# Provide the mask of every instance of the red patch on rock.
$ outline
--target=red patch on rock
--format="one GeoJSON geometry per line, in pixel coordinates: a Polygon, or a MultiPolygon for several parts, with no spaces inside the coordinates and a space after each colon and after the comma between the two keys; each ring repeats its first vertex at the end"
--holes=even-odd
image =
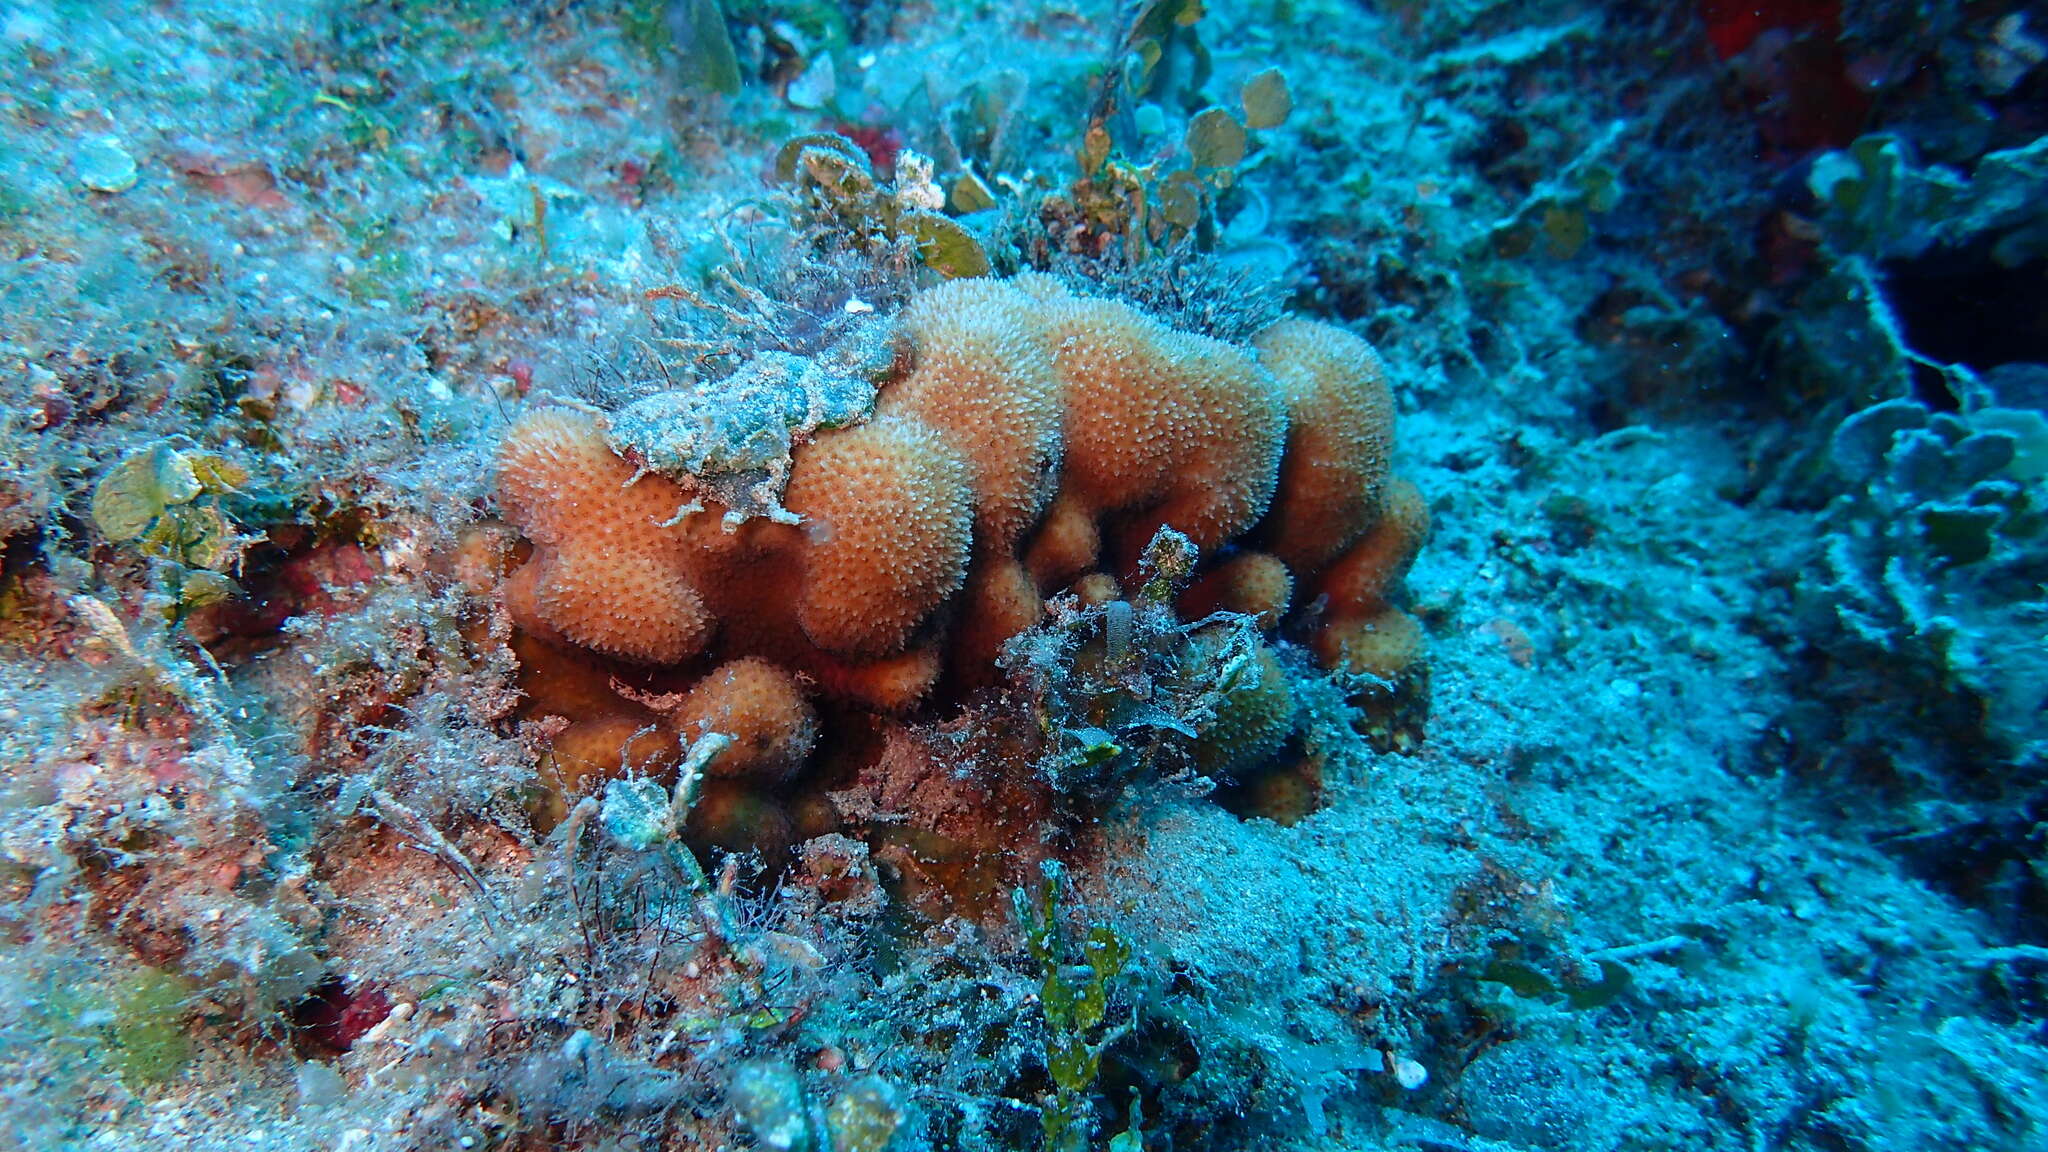
{"type": "Polygon", "coordinates": [[[336,1055],[347,1052],[365,1034],[389,1016],[393,1007],[387,995],[375,986],[349,988],[340,978],[329,978],[290,1009],[288,1018],[298,1031],[302,1047],[336,1055]]]}
{"type": "Polygon", "coordinates": [[[1768,158],[1785,165],[1816,150],[1843,147],[1857,135],[1868,112],[1873,79],[1895,74],[1899,61],[1859,62],[1860,71],[1853,69],[1840,41],[1842,26],[1839,0],[1749,0],[1701,0],[1700,12],[1709,41],[1720,58],[1729,61],[1747,95],[1768,158]]]}
{"type": "Polygon", "coordinates": [[[1839,30],[1840,0],[1702,0],[1700,9],[1710,42],[1721,59],[1729,59],[1745,51],[1764,33],[1770,30],[1835,32],[1839,30]]]}
{"type": "Polygon", "coordinates": [[[252,159],[228,159],[198,143],[187,143],[173,150],[171,162],[198,186],[241,205],[269,211],[280,211],[290,206],[266,164],[252,159]]]}
{"type": "Polygon", "coordinates": [[[838,124],[834,129],[855,143],[868,157],[877,176],[885,180],[893,179],[896,161],[904,145],[904,138],[895,127],[884,124],[838,124]]]}

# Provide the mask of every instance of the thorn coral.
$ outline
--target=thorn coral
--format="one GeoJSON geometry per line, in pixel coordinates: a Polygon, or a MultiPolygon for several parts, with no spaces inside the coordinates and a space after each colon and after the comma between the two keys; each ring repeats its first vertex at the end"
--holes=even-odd
{"type": "Polygon", "coordinates": [[[1272,380],[1248,351],[1218,341],[1173,331],[1120,302],[1045,295],[1045,325],[1064,395],[1066,448],[1061,494],[1096,515],[1123,514],[1123,552],[1133,555],[1163,524],[1175,527],[1206,553],[1241,533],[1263,515],[1275,489],[1287,415],[1272,380]]]}
{"type": "Polygon", "coordinates": [[[1390,484],[1378,522],[1322,575],[1320,587],[1328,605],[1328,617],[1312,644],[1324,665],[1392,680],[1420,654],[1422,639],[1420,624],[1388,602],[1388,595],[1407,572],[1429,530],[1429,512],[1421,494],[1410,482],[1397,479],[1390,484]]]}
{"type": "Polygon", "coordinates": [[[1081,500],[1070,495],[1064,495],[1054,501],[1024,553],[1025,565],[1039,585],[1046,588],[1059,587],[1095,566],[1100,550],[1100,534],[1093,514],[1081,500]]]}
{"type": "Polygon", "coordinates": [[[1313,647],[1325,666],[1393,681],[1419,655],[1422,639],[1420,626],[1411,616],[1397,608],[1386,607],[1367,615],[1344,615],[1331,620],[1314,636],[1313,647]]]}
{"type": "Polygon", "coordinates": [[[954,280],[918,296],[906,307],[900,322],[915,351],[916,361],[908,375],[888,388],[878,404],[880,414],[901,414],[933,428],[967,457],[976,505],[975,536],[978,546],[989,552],[1012,550],[1045,509],[1060,460],[1062,404],[1051,351],[1029,297],[1005,280],[954,280]]]}
{"type": "Polygon", "coordinates": [[[577,790],[585,780],[607,778],[625,768],[644,773],[661,773],[673,769],[679,761],[676,743],[654,726],[625,715],[598,715],[574,723],[555,737],[551,744],[552,768],[557,783],[565,790],[577,790]]]}
{"type": "Polygon", "coordinates": [[[571,410],[544,410],[525,417],[506,439],[499,460],[499,502],[536,548],[533,558],[513,574],[505,594],[514,618],[535,633],[625,660],[655,664],[677,663],[701,651],[711,637],[715,624],[691,579],[690,533],[665,524],[689,501],[677,485],[658,476],[642,475],[606,447],[599,417],[571,410]]]}
{"type": "Polygon", "coordinates": [[[1393,404],[1379,357],[1362,339],[1336,328],[1292,318],[1278,322],[1255,338],[1261,361],[1280,384],[1289,421],[1286,453],[1267,531],[1269,550],[1296,570],[1316,570],[1355,541],[1374,522],[1389,477],[1393,404]]]}
{"type": "MultiPolygon", "coordinates": [[[[704,437],[662,422],[716,404],[720,385],[696,385],[688,404],[640,401],[622,425],[585,411],[545,410],[525,416],[507,436],[500,456],[499,503],[534,551],[505,584],[510,613],[530,634],[628,662],[686,669],[707,656],[723,659],[667,718],[684,738],[719,731],[736,741],[719,773],[737,791],[704,819],[721,827],[774,821],[755,800],[785,785],[817,742],[817,721],[794,678],[800,676],[824,695],[888,714],[916,709],[944,674],[963,691],[993,683],[1006,642],[1042,621],[1046,596],[1070,589],[1094,602],[1138,581],[1139,554],[1162,526],[1174,528],[1213,562],[1180,597],[1180,613],[1241,612],[1271,630],[1296,602],[1318,605],[1323,626],[1311,645],[1327,665],[1386,673],[1414,658],[1420,630],[1387,601],[1427,531],[1427,509],[1413,487],[1390,477],[1392,404],[1379,359],[1362,339],[1311,320],[1281,320],[1245,347],[1176,330],[1119,301],[1078,296],[1050,277],[1030,273],[1008,280],[955,280],[916,296],[893,318],[897,358],[878,380],[872,411],[840,426],[766,406],[765,440],[790,466],[744,469],[750,514],[727,516],[716,485],[672,473],[704,437]]],[[[1263,648],[1246,698],[1231,705],[1224,762],[1274,750],[1292,720],[1283,678],[1263,648]]],[[[720,425],[719,442],[753,443],[746,413],[720,425]]]]}
{"type": "Polygon", "coordinates": [[[999,556],[978,561],[969,578],[967,591],[962,603],[958,635],[952,644],[954,674],[970,687],[981,687],[993,679],[996,661],[1005,642],[1038,622],[1044,606],[1032,574],[1015,557],[999,556]]]}
{"type": "Polygon", "coordinates": [[[1260,627],[1269,630],[1277,626],[1289,607],[1293,591],[1293,578],[1287,566],[1271,553],[1246,551],[1218,564],[1194,583],[1180,599],[1178,609],[1188,619],[1198,619],[1217,611],[1237,612],[1257,618],[1260,627]]]}
{"type": "Polygon", "coordinates": [[[810,755],[818,736],[816,715],[792,676],[767,661],[751,657],[723,664],[696,684],[668,717],[684,747],[714,732],[729,737],[731,744],[708,764],[706,772],[712,779],[742,779],[772,788],[787,782],[810,755]]]}
{"type": "Polygon", "coordinates": [[[1372,614],[1385,605],[1389,592],[1404,578],[1429,530],[1429,510],[1418,489],[1404,479],[1392,483],[1374,526],[1324,571],[1320,586],[1336,615],[1372,614]]]}
{"type": "MultiPolygon", "coordinates": [[[[1274,755],[1294,730],[1298,707],[1293,691],[1270,645],[1260,643],[1245,662],[1230,693],[1219,704],[1214,721],[1195,745],[1196,760],[1205,772],[1224,779],[1235,778],[1274,755]]],[[[1214,660],[1226,643],[1222,635],[1197,634],[1187,656],[1190,661],[1214,660]]]]}
{"type": "Polygon", "coordinates": [[[974,509],[967,464],[945,439],[926,424],[882,415],[866,425],[826,434],[797,455],[785,504],[804,521],[803,578],[796,608],[804,632],[818,646],[839,653],[881,655],[902,649],[920,625],[964,585],[974,509]]]}

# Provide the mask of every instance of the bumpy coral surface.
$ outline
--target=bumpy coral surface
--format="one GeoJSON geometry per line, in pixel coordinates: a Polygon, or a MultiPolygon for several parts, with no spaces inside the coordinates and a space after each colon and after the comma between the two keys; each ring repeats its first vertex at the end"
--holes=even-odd
{"type": "Polygon", "coordinates": [[[2048,658],[2048,293],[2048,58],[2038,3],[1197,3],[1065,4],[179,3],[5,6],[0,119],[0,521],[0,1144],[38,1151],[791,1148],[856,1152],[1469,1149],[1682,1152],[2039,1148],[2048,1142],[2047,966],[2048,658]],[[1423,504],[1387,467],[1385,396],[1337,328],[1280,321],[1281,301],[1378,347],[1403,404],[1399,466],[1440,522],[1410,575],[1423,504]],[[979,279],[918,293],[982,258],[1091,280],[979,279]],[[534,395],[591,401],[536,417],[490,462],[534,395]],[[1408,710],[1435,686],[1426,742],[1408,710]]]}
{"type": "Polygon", "coordinates": [[[1297,568],[1318,568],[1360,537],[1376,520],[1389,476],[1393,402],[1379,357],[1362,339],[1328,325],[1296,319],[1276,324],[1257,337],[1258,351],[1282,388],[1289,419],[1288,445],[1268,548],[1282,561],[1297,568]]]}
{"type": "Polygon", "coordinates": [[[1313,643],[1324,664],[1391,679],[1409,664],[1420,648],[1420,627],[1387,599],[1402,580],[1429,528],[1429,510],[1419,491],[1405,481],[1396,480],[1389,488],[1374,525],[1323,574],[1319,585],[1330,615],[1313,643]]]}
{"type": "Polygon", "coordinates": [[[499,498],[508,516],[521,526],[538,549],[534,559],[514,573],[507,595],[515,615],[533,630],[614,657],[657,663],[676,662],[703,648],[714,624],[690,578],[692,555],[686,531],[670,523],[688,500],[677,486],[653,475],[634,479],[635,469],[606,448],[599,419],[584,413],[549,409],[529,416],[507,440],[500,462],[499,498]]]}
{"type": "Polygon", "coordinates": [[[798,456],[788,496],[789,507],[804,519],[806,533],[801,555],[803,575],[796,612],[805,634],[822,648],[841,653],[880,654],[903,650],[917,630],[964,583],[972,512],[970,480],[964,461],[937,431],[916,421],[886,417],[822,438],[798,456]]]}
{"type": "Polygon", "coordinates": [[[784,782],[810,753],[817,740],[817,718],[790,674],[755,657],[724,664],[694,686],[669,718],[687,744],[715,732],[728,737],[733,743],[707,769],[715,777],[751,779],[770,786],[784,782]]]}
{"type": "MultiPolygon", "coordinates": [[[[1420,651],[1420,628],[1388,600],[1425,534],[1428,514],[1414,486],[1391,478],[1392,405],[1379,358],[1363,340],[1326,324],[1286,319],[1245,347],[1174,329],[1119,300],[1078,296],[1045,275],[953,281],[915,296],[895,318],[900,346],[868,417],[844,427],[798,428],[778,418],[772,431],[791,443],[786,490],[760,470],[748,502],[788,510],[795,522],[716,507],[717,487],[651,463],[646,449],[683,434],[649,422],[660,397],[634,404],[628,430],[594,413],[545,409],[526,416],[504,440],[500,504],[535,549],[506,585],[512,618],[538,638],[700,680],[660,722],[686,743],[713,731],[733,738],[695,822],[709,843],[786,840],[775,796],[802,770],[819,731],[806,692],[889,715],[914,711],[943,683],[956,699],[998,682],[1007,643],[1047,619],[1047,598],[1070,591],[1091,605],[1138,594],[1150,579],[1141,557],[1157,532],[1171,527],[1208,567],[1172,577],[1184,620],[1238,612],[1269,632],[1289,623],[1328,667],[1395,679],[1420,651]]],[[[1195,762],[1228,778],[1242,778],[1281,749],[1294,713],[1273,649],[1263,645],[1218,706],[1195,762]]],[[[612,722],[615,766],[637,763],[629,724],[612,722]]],[[[570,784],[597,770],[589,752],[564,759],[570,784]]],[[[579,747],[591,737],[586,717],[569,731],[579,747]]]]}

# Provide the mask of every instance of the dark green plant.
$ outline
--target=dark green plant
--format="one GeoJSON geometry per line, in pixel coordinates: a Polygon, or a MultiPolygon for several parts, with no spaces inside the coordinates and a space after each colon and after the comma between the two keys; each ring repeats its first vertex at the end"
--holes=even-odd
{"type": "Polygon", "coordinates": [[[1095,811],[1140,780],[1177,779],[1194,783],[1201,743],[1231,696],[1255,683],[1259,631],[1254,617],[1221,612],[1199,621],[1182,622],[1173,603],[1193,572],[1197,553],[1184,534],[1162,527],[1140,557],[1136,595],[1085,607],[1069,596],[1053,603],[1047,622],[1010,641],[1001,662],[1030,702],[1045,748],[1038,768],[1064,802],[1095,811]]]}
{"type": "Polygon", "coordinates": [[[1563,1002],[1575,1011],[1603,1007],[1617,999],[1633,985],[1633,976],[1627,968],[1613,960],[1601,959],[1596,962],[1600,979],[1563,984],[1527,962],[1513,959],[1493,959],[1479,973],[1479,980],[1502,985],[1524,999],[1563,1002]]]}
{"type": "Polygon", "coordinates": [[[113,1020],[107,1030],[107,1064],[132,1088],[162,1083],[175,1077],[192,1057],[194,1046],[189,1030],[193,989],[184,979],[160,969],[144,969],[123,981],[114,993],[113,1020]]]}
{"type": "Polygon", "coordinates": [[[687,85],[728,95],[740,91],[742,75],[719,0],[630,0],[620,15],[620,27],[627,41],[655,62],[672,61],[687,85]]]}
{"type": "Polygon", "coordinates": [[[890,1081],[870,1074],[843,1085],[826,1106],[819,1106],[819,1093],[807,1087],[803,1075],[786,1061],[773,1057],[761,1057],[739,1065],[727,1084],[727,1101],[760,1148],[786,1152],[883,1152],[896,1145],[908,1118],[898,1089],[890,1081]]]}
{"type": "Polygon", "coordinates": [[[1113,993],[1132,956],[1130,944],[1108,924],[1093,924],[1075,947],[1060,924],[1059,905],[1063,872],[1056,862],[1047,862],[1037,891],[1013,890],[1013,906],[1027,949],[1041,971],[1040,1003],[1044,1016],[1044,1057],[1053,1089],[1040,1114],[1045,1152],[1081,1152],[1088,1147],[1093,1123],[1093,1098],[1104,1052],[1130,1031],[1131,1023],[1110,1024],[1109,1015],[1113,993]]]}

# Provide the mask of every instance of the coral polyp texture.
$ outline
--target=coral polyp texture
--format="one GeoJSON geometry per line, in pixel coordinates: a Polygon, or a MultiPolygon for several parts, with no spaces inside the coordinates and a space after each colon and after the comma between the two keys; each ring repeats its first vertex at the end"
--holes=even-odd
{"type": "Polygon", "coordinates": [[[691,689],[669,717],[686,746],[716,732],[732,741],[724,753],[712,761],[707,769],[714,777],[748,779],[772,786],[785,782],[809,755],[818,738],[816,714],[789,673],[757,658],[746,658],[720,666],[691,689]]]}
{"type": "Polygon", "coordinates": [[[679,487],[657,476],[640,476],[604,445],[602,421],[587,413],[550,409],[529,416],[507,440],[500,460],[499,501],[537,547],[534,559],[515,571],[505,593],[515,615],[534,631],[618,658],[654,663],[676,662],[702,650],[715,625],[691,580],[695,555],[687,529],[672,523],[687,499],[679,487]]]}
{"type": "MultiPolygon", "coordinates": [[[[922,702],[949,662],[964,686],[987,682],[1003,644],[1041,619],[1043,599],[1094,573],[1130,580],[1145,544],[1170,527],[1214,563],[1186,598],[1189,610],[1245,612],[1271,628],[1287,614],[1293,587],[1318,588],[1315,648],[1329,665],[1393,676],[1413,657],[1415,631],[1387,600],[1426,531],[1427,513],[1412,485],[1390,482],[1394,415],[1381,361],[1364,340],[1318,321],[1285,319],[1246,347],[1172,328],[1119,300],[1077,295],[1047,275],[951,281],[913,297],[898,316],[899,366],[883,374],[871,416],[824,430],[796,429],[785,491],[756,493],[788,517],[762,517],[706,504],[710,487],[648,468],[635,436],[667,445],[677,437],[639,402],[630,436],[596,413],[549,408],[526,415],[505,438],[500,458],[500,506],[535,548],[506,588],[513,619],[535,634],[629,662],[667,667],[705,656],[760,659],[816,681],[826,693],[889,712],[922,702]],[[1365,619],[1410,638],[1398,660],[1381,644],[1369,660],[1350,636],[1365,619]]],[[[775,413],[776,434],[796,427],[775,413]]]]}

